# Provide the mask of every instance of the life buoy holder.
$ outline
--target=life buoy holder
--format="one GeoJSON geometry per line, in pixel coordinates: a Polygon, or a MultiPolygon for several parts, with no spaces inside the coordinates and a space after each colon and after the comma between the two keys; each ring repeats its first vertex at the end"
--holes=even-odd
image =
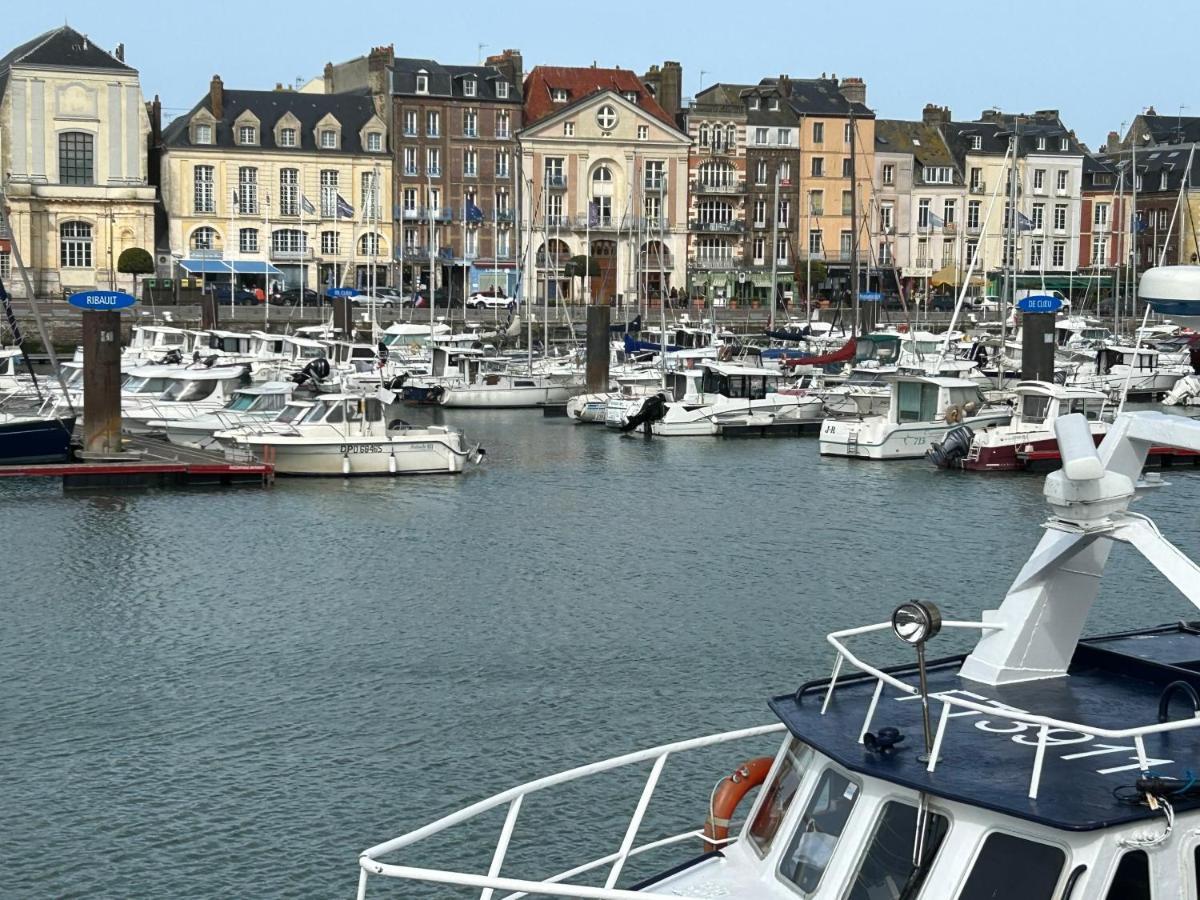
{"type": "Polygon", "coordinates": [[[729,826],[738,805],[749,792],[766,781],[774,762],[774,757],[760,757],[745,762],[732,773],[724,778],[715,786],[710,799],[710,807],[703,831],[705,837],[704,852],[712,852],[720,848],[729,835],[729,826]]]}

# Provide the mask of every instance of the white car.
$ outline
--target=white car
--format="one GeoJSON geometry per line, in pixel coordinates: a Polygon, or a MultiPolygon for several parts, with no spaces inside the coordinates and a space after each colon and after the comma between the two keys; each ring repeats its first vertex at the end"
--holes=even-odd
{"type": "Polygon", "coordinates": [[[468,308],[481,309],[515,309],[517,304],[516,299],[503,296],[503,295],[494,296],[482,293],[475,293],[470,296],[467,303],[468,308]]]}

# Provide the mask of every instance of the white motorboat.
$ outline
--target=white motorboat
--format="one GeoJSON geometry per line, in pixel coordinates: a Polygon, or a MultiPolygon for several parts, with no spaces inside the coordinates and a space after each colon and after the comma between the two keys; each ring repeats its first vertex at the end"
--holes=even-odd
{"type": "MultiPolygon", "coordinates": [[[[122,430],[133,435],[162,435],[170,421],[189,419],[219,410],[229,402],[237,390],[250,384],[249,365],[230,366],[189,366],[177,369],[167,377],[168,384],[160,393],[152,397],[140,393],[134,397],[122,399],[122,430]]],[[[131,376],[126,385],[134,380],[131,376]]]]}
{"type": "Polygon", "coordinates": [[[446,383],[438,401],[442,406],[464,408],[527,408],[565,405],[570,398],[585,391],[586,387],[580,375],[529,374],[509,372],[482,372],[475,380],[465,383],[446,383]]]}
{"type": "Polygon", "coordinates": [[[1159,351],[1149,347],[1107,346],[1096,351],[1094,361],[1076,366],[1068,381],[1075,386],[1117,394],[1127,389],[1129,394],[1159,397],[1167,394],[1181,378],[1194,374],[1192,367],[1184,362],[1161,360],[1159,351]]]}
{"type": "Polygon", "coordinates": [[[229,459],[241,461],[249,458],[273,464],[276,474],[330,476],[434,474],[462,472],[468,461],[480,462],[484,452],[478,447],[469,447],[460,431],[440,426],[415,428],[399,420],[385,424],[383,403],[378,397],[344,394],[324,394],[315,396],[311,407],[302,417],[282,426],[276,421],[263,428],[245,427],[215,434],[229,459]]]}
{"type": "MultiPolygon", "coordinates": [[[[1082,636],[1113,546],[1120,544],[1140,553],[1192,606],[1200,608],[1200,568],[1129,505],[1150,484],[1138,481],[1149,447],[1160,444],[1200,450],[1200,423],[1158,412],[1121,416],[1097,452],[1083,415],[1067,415],[1055,422],[1065,468],[1045,480],[1050,519],[1000,606],[967,620],[946,620],[932,601],[901,601],[888,621],[837,630],[827,637],[835,661],[829,677],[788,688],[768,701],[775,722],[660,745],[572,768],[506,790],[365,850],[359,856],[358,900],[366,900],[375,886],[482,892],[483,897],[531,896],[593,900],[797,900],[1150,900],[1194,897],[1200,870],[1200,785],[1192,771],[1200,726],[1200,627],[1186,621],[1096,637],[1082,636]],[[530,836],[529,818],[563,806],[571,813],[554,821],[556,849],[586,847],[590,854],[547,870],[538,852],[508,853],[514,835],[530,836]],[[945,633],[979,637],[971,653],[930,660],[945,633]],[[889,633],[916,661],[897,666],[894,652],[877,661],[878,639],[889,633]],[[741,762],[722,779],[709,762],[717,745],[741,762]],[[779,742],[770,756],[733,748],[772,737],[779,742]],[[644,784],[639,797],[613,798],[616,771],[623,784],[644,784]],[[446,867],[444,847],[481,865],[446,867]],[[578,805],[588,789],[606,801],[578,805]]],[[[476,775],[429,758],[430,768],[470,782],[476,775]]]]}
{"type": "Polygon", "coordinates": [[[825,419],[820,431],[819,450],[822,455],[877,459],[905,459],[922,457],[933,443],[943,440],[950,427],[962,424],[977,428],[1009,421],[1012,414],[1010,406],[988,404],[976,383],[966,379],[905,375],[889,376],[891,390],[887,414],[825,419]]]}
{"type": "Polygon", "coordinates": [[[273,421],[288,403],[296,386],[293,382],[267,382],[261,384],[238,388],[223,408],[215,411],[186,418],[172,418],[165,420],[165,433],[169,443],[197,449],[214,449],[220,446],[214,436],[215,432],[231,430],[244,426],[273,421]]]}

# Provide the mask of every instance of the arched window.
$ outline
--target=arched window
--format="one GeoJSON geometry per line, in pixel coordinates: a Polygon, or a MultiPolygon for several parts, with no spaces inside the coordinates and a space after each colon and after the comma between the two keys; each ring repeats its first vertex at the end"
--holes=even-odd
{"type": "Polygon", "coordinates": [[[91,224],[79,221],[67,221],[60,226],[60,265],[65,268],[93,268],[93,233],[91,224]]]}
{"type": "Polygon", "coordinates": [[[726,149],[731,150],[736,149],[737,139],[737,130],[735,125],[729,125],[726,129],[726,149]]]}
{"type": "Polygon", "coordinates": [[[94,183],[94,162],[93,135],[85,132],[70,131],[59,134],[59,183],[64,184],[89,185],[94,183]]]}
{"type": "Polygon", "coordinates": [[[191,250],[210,251],[216,249],[219,242],[219,236],[213,227],[204,226],[196,229],[191,235],[190,244],[191,250]]]}
{"type": "Polygon", "coordinates": [[[599,165],[594,171],[592,176],[593,182],[611,182],[613,178],[612,170],[606,165],[599,165]]]}
{"type": "Polygon", "coordinates": [[[368,233],[361,236],[359,243],[359,256],[374,257],[379,256],[381,239],[379,233],[368,233]]]}
{"type": "Polygon", "coordinates": [[[706,124],[702,124],[699,129],[699,145],[702,147],[708,147],[709,143],[709,126],[706,124]]]}

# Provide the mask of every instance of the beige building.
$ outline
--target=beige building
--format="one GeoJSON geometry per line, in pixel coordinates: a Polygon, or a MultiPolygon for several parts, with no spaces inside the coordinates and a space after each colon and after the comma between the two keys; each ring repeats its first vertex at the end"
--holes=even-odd
{"type": "Polygon", "coordinates": [[[566,261],[589,251],[597,270],[590,282],[590,300],[608,303],[618,295],[657,297],[673,288],[682,293],[686,284],[688,165],[689,140],[636,75],[627,69],[536,67],[525,81],[525,129],[518,135],[521,148],[522,220],[533,232],[531,240],[539,294],[548,277],[552,295],[570,290],[569,282],[559,280],[566,261]]]}
{"type": "MultiPolygon", "coordinates": [[[[115,272],[121,251],[133,246],[153,250],[155,192],[147,178],[147,144],[150,127],[137,70],[124,63],[122,46],[109,53],[72,28],[63,25],[20,46],[0,59],[0,167],[15,240],[38,296],[60,296],[62,292],[86,289],[131,289],[133,278],[115,272]]],[[[14,270],[9,234],[0,236],[0,274],[18,297],[26,294],[23,282],[14,270]]]]}
{"type": "Polygon", "coordinates": [[[174,257],[179,276],[227,284],[232,274],[239,287],[289,288],[363,287],[372,282],[379,286],[391,285],[394,260],[392,241],[392,167],[386,124],[367,90],[332,93],[226,90],[220,78],[213,77],[208,94],[189,113],[174,120],[163,134],[161,198],[169,221],[166,251],[174,257]]]}

